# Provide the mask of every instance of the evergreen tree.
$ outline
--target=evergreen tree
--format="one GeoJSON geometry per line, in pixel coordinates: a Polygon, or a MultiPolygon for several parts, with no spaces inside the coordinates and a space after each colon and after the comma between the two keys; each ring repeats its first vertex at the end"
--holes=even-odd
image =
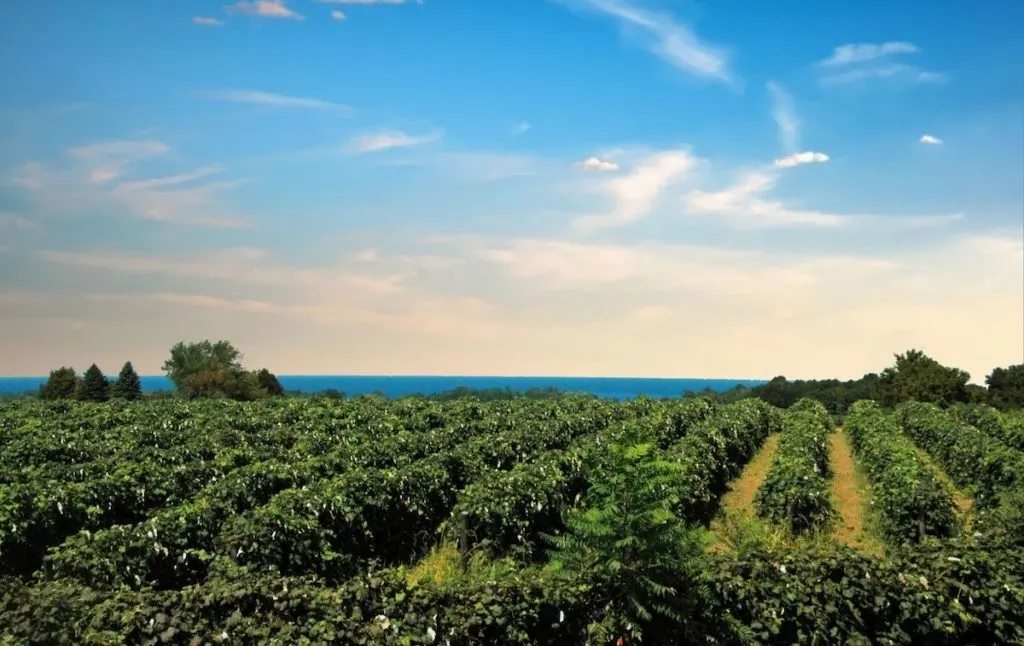
{"type": "Polygon", "coordinates": [[[140,378],[134,369],[131,362],[127,361],[123,366],[120,372],[117,380],[113,385],[111,393],[112,397],[128,400],[136,400],[142,398],[142,390],[140,378]]]}
{"type": "Polygon", "coordinates": [[[62,367],[55,370],[51,371],[47,382],[40,386],[39,395],[41,399],[48,400],[65,399],[72,398],[75,394],[78,380],[74,369],[70,367],[62,367]]]}
{"type": "Polygon", "coordinates": [[[94,363],[90,367],[83,375],[83,379],[79,382],[76,394],[76,398],[83,401],[100,402],[104,402],[108,400],[110,395],[110,385],[106,378],[98,366],[94,363]]]}
{"type": "Polygon", "coordinates": [[[283,396],[284,390],[280,384],[276,376],[265,368],[259,370],[256,374],[257,387],[268,396],[283,396]]]}
{"type": "Polygon", "coordinates": [[[613,640],[642,641],[643,633],[662,634],[664,630],[686,631],[687,621],[697,607],[699,588],[696,582],[705,542],[703,529],[688,526],[673,512],[678,500],[681,465],[667,459],[653,440],[629,428],[620,441],[610,446],[606,462],[591,471],[592,480],[585,504],[571,510],[565,516],[566,531],[562,535],[544,537],[552,546],[550,568],[587,582],[598,603],[588,629],[591,643],[606,644],[613,640]]]}

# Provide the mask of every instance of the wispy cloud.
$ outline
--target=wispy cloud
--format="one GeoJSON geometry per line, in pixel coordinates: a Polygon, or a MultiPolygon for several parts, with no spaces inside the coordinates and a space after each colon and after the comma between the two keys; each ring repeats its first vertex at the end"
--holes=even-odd
{"type": "Polygon", "coordinates": [[[512,134],[516,136],[521,135],[532,129],[532,125],[526,121],[522,121],[512,126],[512,134]]]}
{"type": "Polygon", "coordinates": [[[828,58],[819,61],[818,65],[824,67],[832,67],[867,62],[892,55],[914,53],[918,52],[919,48],[913,43],[898,41],[890,41],[882,43],[854,43],[837,46],[828,58]]]}
{"type": "Polygon", "coordinates": [[[222,26],[225,24],[224,21],[215,18],[209,17],[199,16],[195,16],[192,20],[193,24],[200,26],[222,26]]]}
{"type": "Polygon", "coordinates": [[[697,160],[688,150],[668,150],[655,153],[638,162],[629,173],[603,180],[598,189],[609,196],[614,203],[612,210],[606,213],[581,217],[572,223],[575,231],[585,233],[600,229],[622,227],[630,224],[650,213],[664,190],[681,179],[696,166],[697,160]]]}
{"type": "Polygon", "coordinates": [[[337,10],[332,10],[330,15],[333,20],[338,21],[342,21],[346,20],[346,16],[343,11],[337,10]]]}
{"type": "Polygon", "coordinates": [[[290,96],[254,90],[226,89],[225,90],[207,91],[197,93],[200,98],[219,101],[245,103],[278,107],[320,110],[335,112],[344,115],[351,115],[354,111],[352,107],[347,105],[314,98],[290,96]]]}
{"type": "Polygon", "coordinates": [[[613,19],[628,33],[635,34],[649,51],[671,65],[690,74],[715,79],[732,84],[735,80],[729,71],[728,56],[725,51],[702,42],[691,29],[664,13],[655,13],[641,8],[625,0],[553,0],[567,6],[603,15],[613,19]]]}
{"type": "Polygon", "coordinates": [[[9,228],[24,230],[36,227],[36,223],[22,217],[6,212],[0,211],[0,229],[9,228]]]}
{"type": "Polygon", "coordinates": [[[825,86],[846,84],[873,79],[887,79],[904,81],[910,83],[931,84],[944,83],[948,77],[942,73],[924,70],[916,66],[898,63],[891,63],[877,66],[851,70],[839,73],[825,75],[820,78],[820,83],[825,86]]]}
{"type": "Polygon", "coordinates": [[[823,73],[819,80],[822,85],[839,85],[874,79],[887,79],[904,81],[910,83],[940,83],[946,81],[946,75],[942,73],[923,69],[918,66],[900,62],[890,61],[893,56],[919,53],[920,49],[913,43],[898,41],[892,41],[881,43],[857,43],[842,45],[835,48],[831,56],[818,62],[816,66],[823,73]]]}
{"type": "Polygon", "coordinates": [[[814,163],[823,163],[829,161],[829,156],[823,153],[807,151],[793,154],[774,160],[774,166],[781,168],[788,168],[800,165],[814,163]]]}
{"type": "Polygon", "coordinates": [[[398,130],[385,130],[380,132],[356,136],[350,141],[349,150],[358,153],[367,153],[380,152],[392,149],[405,148],[436,142],[441,140],[444,134],[442,130],[436,130],[420,135],[414,135],[398,130]]]}
{"type": "Polygon", "coordinates": [[[240,180],[203,183],[199,181],[224,170],[219,166],[204,166],[188,172],[126,181],[121,179],[124,174],[138,175],[141,165],[149,158],[169,153],[171,148],[162,142],[153,140],[123,140],[98,142],[66,149],[64,156],[67,163],[43,164],[35,161],[24,165],[14,177],[14,184],[29,191],[28,197],[41,214],[73,216],[97,210],[124,214],[143,219],[197,225],[236,228],[242,226],[242,218],[224,212],[217,199],[220,193],[237,185],[240,180]]]}
{"type": "Polygon", "coordinates": [[[929,134],[925,134],[920,137],[919,142],[921,143],[933,145],[940,145],[944,142],[939,138],[929,134]]]}
{"type": "Polygon", "coordinates": [[[303,16],[287,6],[286,0],[239,0],[234,4],[225,6],[224,10],[228,13],[241,14],[274,19],[283,19],[302,20],[303,16]]]}
{"type": "Polygon", "coordinates": [[[423,0],[315,0],[318,2],[325,4],[358,5],[391,5],[414,4],[423,4],[423,0]]]}
{"type": "Polygon", "coordinates": [[[786,152],[794,152],[799,146],[799,129],[800,125],[791,95],[778,83],[770,81],[766,85],[772,99],[772,116],[779,129],[780,140],[783,148],[786,152]]]}
{"type": "Polygon", "coordinates": [[[578,163],[578,166],[582,169],[587,171],[606,172],[616,171],[620,168],[619,164],[612,161],[605,160],[592,156],[578,163]]]}

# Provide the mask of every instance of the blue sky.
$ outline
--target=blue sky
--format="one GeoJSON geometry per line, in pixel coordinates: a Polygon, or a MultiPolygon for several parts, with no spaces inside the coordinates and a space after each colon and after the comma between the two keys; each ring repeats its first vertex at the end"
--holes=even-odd
{"type": "Polygon", "coordinates": [[[274,0],[85,3],[53,0],[15,3],[0,28],[0,308],[0,375],[39,374],[61,364],[116,370],[126,358],[153,374],[177,339],[231,338],[254,363],[285,373],[605,375],[768,377],[855,376],[891,363],[891,354],[914,346],[970,371],[977,382],[992,368],[1024,358],[1022,231],[1024,214],[1024,43],[1018,36],[1024,5],[898,2],[687,2],[667,0],[524,0],[517,2],[274,0]]]}

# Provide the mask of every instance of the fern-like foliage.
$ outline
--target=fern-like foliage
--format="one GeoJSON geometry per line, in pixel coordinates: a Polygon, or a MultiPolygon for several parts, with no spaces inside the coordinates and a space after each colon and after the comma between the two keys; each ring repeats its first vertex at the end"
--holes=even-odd
{"type": "Polygon", "coordinates": [[[601,610],[590,625],[591,643],[606,644],[620,637],[640,642],[646,629],[659,634],[665,622],[684,623],[696,603],[697,592],[692,583],[694,570],[705,545],[705,531],[689,527],[672,512],[677,505],[681,466],[667,459],[652,437],[639,428],[625,428],[618,442],[609,446],[608,460],[593,476],[585,505],[570,510],[565,517],[565,533],[544,537],[551,545],[551,568],[587,580],[601,610]]]}

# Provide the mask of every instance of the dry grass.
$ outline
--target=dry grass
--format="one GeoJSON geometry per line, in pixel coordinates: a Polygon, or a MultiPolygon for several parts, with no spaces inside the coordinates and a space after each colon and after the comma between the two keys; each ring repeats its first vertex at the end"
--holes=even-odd
{"type": "Polygon", "coordinates": [[[974,517],[973,509],[974,503],[973,499],[965,495],[952,481],[942,468],[933,460],[929,454],[919,447],[915,447],[916,451],[923,461],[935,470],[940,480],[946,484],[950,489],[952,493],[954,503],[963,522],[966,530],[969,531],[973,525],[974,517]]]}
{"type": "Polygon", "coordinates": [[[711,529],[717,540],[710,548],[714,551],[729,549],[735,545],[737,532],[744,534],[763,531],[767,534],[773,533],[767,528],[754,528],[761,523],[755,519],[754,504],[756,493],[764,481],[779,442],[779,433],[768,437],[753,459],[747,464],[738,478],[731,483],[722,498],[720,515],[711,522],[711,529]]]}
{"type": "Polygon", "coordinates": [[[877,535],[865,521],[870,518],[869,507],[871,498],[870,487],[854,459],[848,438],[843,430],[840,428],[830,436],[830,461],[833,473],[832,488],[833,502],[839,517],[834,528],[834,538],[856,549],[870,553],[883,553],[884,547],[877,535]]]}
{"type": "Polygon", "coordinates": [[[462,567],[458,547],[452,542],[445,542],[433,548],[430,553],[408,571],[405,579],[410,586],[428,580],[436,584],[442,584],[462,576],[462,567]]]}

